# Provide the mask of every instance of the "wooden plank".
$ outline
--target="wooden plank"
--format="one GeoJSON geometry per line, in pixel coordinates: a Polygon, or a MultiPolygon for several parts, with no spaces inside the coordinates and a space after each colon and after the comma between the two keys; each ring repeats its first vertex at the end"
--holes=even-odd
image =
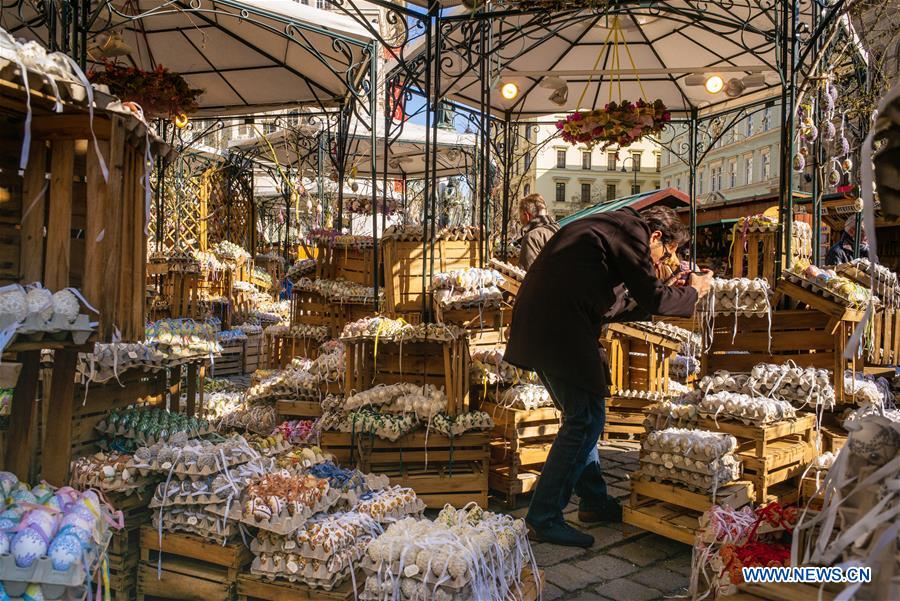
{"type": "Polygon", "coordinates": [[[186,414],[193,417],[196,413],[197,392],[198,376],[197,370],[198,368],[197,363],[189,363],[187,367],[187,382],[186,405],[186,414]]]}
{"type": "Polygon", "coordinates": [[[655,503],[636,508],[628,506],[623,506],[623,522],[660,535],[689,545],[693,545],[696,532],[699,527],[698,520],[700,513],[659,501],[655,503]]]}
{"type": "MultiPolygon", "coordinates": [[[[334,601],[353,601],[356,597],[352,583],[354,579],[349,579],[338,587],[330,591],[326,591],[322,589],[314,589],[299,583],[293,583],[283,580],[269,580],[246,572],[238,575],[237,582],[237,593],[240,601],[286,601],[309,600],[334,601]]],[[[360,585],[366,580],[361,570],[356,576],[356,582],[360,585]]]]}
{"type": "MultiPolygon", "coordinates": [[[[139,146],[134,157],[135,166],[134,185],[134,196],[132,200],[135,215],[131,237],[132,251],[131,255],[133,274],[132,284],[130,288],[132,300],[130,319],[130,325],[133,340],[140,340],[144,338],[146,300],[145,295],[147,238],[145,232],[145,222],[148,218],[146,206],[146,200],[143,183],[143,178],[146,172],[151,167],[146,164],[144,155],[139,146]]],[[[149,178],[147,184],[149,186],[149,178]]]]}
{"type": "Polygon", "coordinates": [[[55,486],[65,486],[68,481],[74,407],[75,370],[78,352],[71,350],[59,350],[54,353],[53,371],[48,402],[52,404],[52,418],[47,420],[45,427],[45,436],[42,448],[42,475],[45,480],[55,486]]]}
{"type": "Polygon", "coordinates": [[[143,601],[145,597],[150,596],[186,601],[204,601],[219,600],[224,601],[231,598],[233,583],[227,582],[227,570],[188,559],[170,560],[163,558],[161,573],[157,573],[157,565],[141,562],[138,569],[138,601],[143,601]]]}
{"type": "Polygon", "coordinates": [[[5,467],[25,483],[30,481],[30,467],[37,429],[35,408],[40,364],[40,350],[21,352],[19,358],[22,364],[22,370],[18,384],[14,389],[11,403],[5,462],[5,467]]]}
{"type": "MultiPolygon", "coordinates": [[[[653,481],[643,478],[638,474],[632,474],[631,480],[632,498],[631,507],[638,507],[641,502],[641,497],[658,500],[697,511],[704,512],[714,504],[712,495],[694,492],[680,486],[653,481]]],[[[754,498],[752,481],[742,481],[723,486],[716,491],[715,504],[728,506],[737,509],[751,502],[754,498]]]]}
{"type": "MultiPolygon", "coordinates": [[[[104,341],[110,340],[116,326],[119,289],[118,283],[121,260],[119,253],[112,250],[119,248],[123,233],[121,229],[122,202],[107,202],[105,208],[104,223],[104,247],[105,251],[102,278],[102,293],[96,306],[100,313],[100,339],[104,341]]],[[[123,117],[115,115],[111,117],[110,144],[107,160],[109,175],[108,199],[121,199],[123,194],[125,128],[123,117]]]]}
{"type": "Polygon", "coordinates": [[[194,559],[224,567],[240,568],[249,563],[251,559],[250,550],[240,542],[225,545],[205,540],[197,536],[182,533],[168,532],[163,533],[161,545],[158,531],[151,526],[145,525],[140,528],[140,545],[142,550],[160,551],[164,553],[194,559]]]}
{"type": "MultiPolygon", "coordinates": [[[[104,255],[105,244],[101,236],[104,224],[103,220],[106,212],[106,205],[109,201],[107,196],[108,188],[101,171],[99,161],[93,148],[89,148],[86,159],[87,196],[86,201],[85,256],[85,263],[83,281],[83,293],[85,297],[93,306],[97,307],[102,293],[102,282],[103,264],[106,259],[104,255]]],[[[101,153],[105,156],[109,154],[109,142],[99,142],[98,147],[101,153]]]]}
{"type": "Polygon", "coordinates": [[[47,229],[46,258],[43,282],[45,287],[53,291],[68,287],[69,280],[72,210],[72,189],[73,185],[75,145],[74,140],[57,140],[52,143],[51,156],[51,174],[49,215],[47,229]]]}
{"type": "Polygon", "coordinates": [[[23,283],[43,281],[43,241],[46,210],[46,171],[47,149],[45,143],[40,140],[33,140],[30,150],[28,163],[22,184],[21,227],[19,254],[19,273],[23,283]]]}

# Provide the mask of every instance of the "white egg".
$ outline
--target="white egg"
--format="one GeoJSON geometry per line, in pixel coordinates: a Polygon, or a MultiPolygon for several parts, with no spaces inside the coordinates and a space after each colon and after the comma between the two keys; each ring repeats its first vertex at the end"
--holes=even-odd
{"type": "Polygon", "coordinates": [[[82,544],[78,537],[72,532],[65,532],[53,540],[48,550],[48,555],[52,561],[53,569],[59,571],[66,571],[73,565],[80,563],[83,552],[82,544]]]}

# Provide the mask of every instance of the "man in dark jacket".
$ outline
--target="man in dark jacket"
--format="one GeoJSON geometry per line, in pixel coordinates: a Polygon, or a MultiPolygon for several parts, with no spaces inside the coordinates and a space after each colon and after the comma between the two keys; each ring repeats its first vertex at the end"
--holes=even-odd
{"type": "Polygon", "coordinates": [[[519,267],[526,271],[530,268],[546,243],[561,228],[547,213],[546,204],[541,194],[531,194],[521,199],[519,206],[520,212],[520,222],[523,227],[523,232],[520,243],[519,267]]]}
{"type": "MultiPolygon", "coordinates": [[[[825,264],[831,266],[849,262],[854,259],[854,250],[856,230],[857,215],[851,215],[846,221],[840,239],[827,252],[825,260],[825,264]]],[[[859,249],[859,256],[863,258],[868,258],[868,242],[865,230],[860,227],[861,237],[859,249]]]]}
{"type": "Polygon", "coordinates": [[[562,512],[574,488],[580,497],[579,518],[580,522],[621,521],[621,511],[617,501],[608,497],[599,462],[597,443],[605,422],[605,398],[609,393],[609,366],[599,342],[603,322],[645,319],[650,315],[691,316],[698,300],[708,292],[713,273],[691,276],[686,287],[667,287],[656,277],[655,266],[667,261],[688,238],[688,231],[671,208],[655,207],[640,214],[630,208],[586,217],[566,225],[549,241],[529,271],[516,297],[505,361],[520,367],[535,370],[563,415],[563,423],[549,453],[525,520],[536,539],[558,544],[590,547],[594,538],[571,527],[564,521],[562,512]],[[623,286],[637,307],[624,311],[623,286]]]}

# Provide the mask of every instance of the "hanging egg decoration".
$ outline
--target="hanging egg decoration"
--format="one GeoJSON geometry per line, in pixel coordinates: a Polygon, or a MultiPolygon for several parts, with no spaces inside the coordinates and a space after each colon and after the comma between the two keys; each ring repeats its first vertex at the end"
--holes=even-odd
{"type": "Polygon", "coordinates": [[[792,161],[793,170],[796,172],[802,172],[805,168],[806,164],[805,157],[803,152],[799,152],[794,154],[792,161]]]}

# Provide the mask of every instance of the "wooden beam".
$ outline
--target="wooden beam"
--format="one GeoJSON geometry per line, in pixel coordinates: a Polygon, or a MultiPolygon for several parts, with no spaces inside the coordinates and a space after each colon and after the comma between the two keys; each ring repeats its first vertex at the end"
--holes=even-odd
{"type": "Polygon", "coordinates": [[[61,290],[69,285],[69,278],[71,235],[75,145],[74,140],[57,140],[52,143],[51,160],[50,204],[47,231],[46,260],[43,282],[45,287],[53,291],[61,290]]]}
{"type": "Polygon", "coordinates": [[[42,449],[42,475],[47,482],[55,486],[63,486],[67,484],[71,450],[72,428],[74,405],[75,374],[78,352],[73,350],[57,350],[54,354],[53,371],[49,394],[46,398],[46,402],[51,404],[51,419],[47,420],[45,437],[42,449]]]}
{"type": "Polygon", "coordinates": [[[40,349],[18,353],[22,368],[17,384],[14,389],[11,403],[6,455],[6,469],[12,472],[23,482],[31,481],[29,472],[36,432],[35,412],[40,363],[40,349]]]}
{"type": "Polygon", "coordinates": [[[44,226],[46,211],[46,176],[47,149],[44,141],[36,140],[31,145],[28,164],[24,176],[22,192],[22,207],[19,267],[21,282],[26,284],[43,280],[43,252],[44,226]]]}

